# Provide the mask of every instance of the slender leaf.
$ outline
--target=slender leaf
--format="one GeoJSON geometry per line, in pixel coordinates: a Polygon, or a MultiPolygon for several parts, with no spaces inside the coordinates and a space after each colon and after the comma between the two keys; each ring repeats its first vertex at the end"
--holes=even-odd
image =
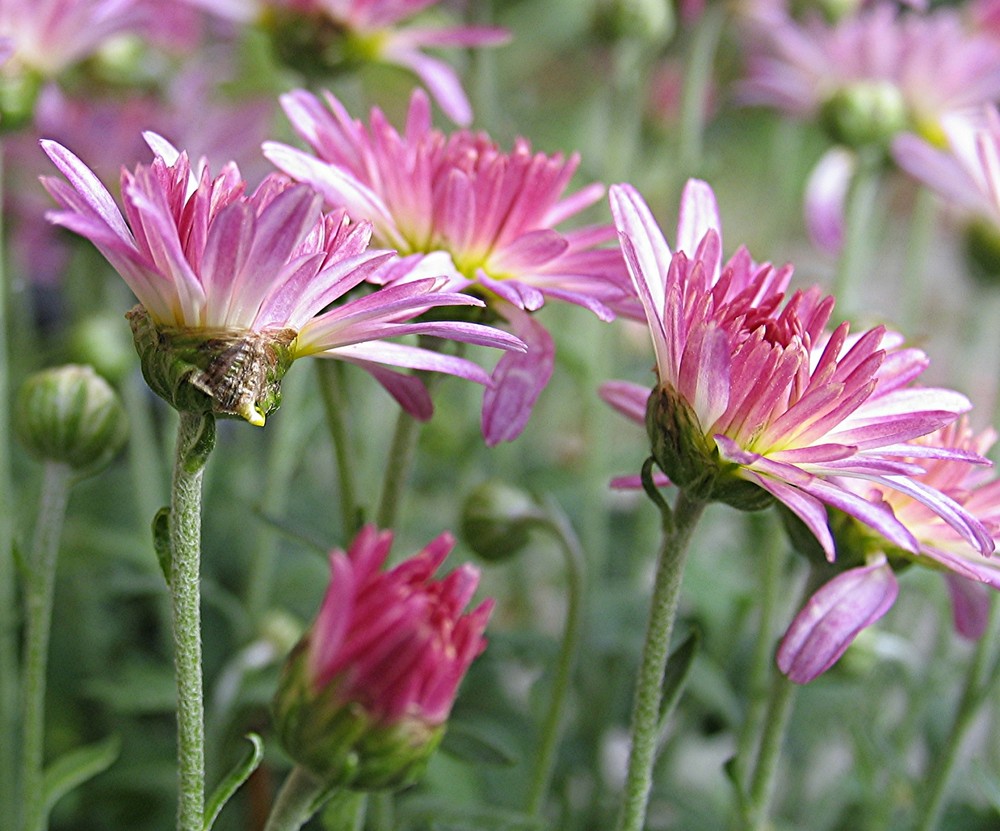
{"type": "Polygon", "coordinates": [[[203,825],[204,831],[210,831],[220,812],[231,797],[258,767],[263,757],[263,742],[259,735],[250,732],[246,737],[252,746],[245,755],[222,780],[213,792],[206,805],[203,825]]]}
{"type": "Polygon", "coordinates": [[[46,816],[60,798],[88,780],[109,768],[119,756],[121,748],[121,742],[118,736],[113,736],[99,742],[75,749],[58,758],[47,767],[44,774],[44,794],[43,803],[46,816]]]}

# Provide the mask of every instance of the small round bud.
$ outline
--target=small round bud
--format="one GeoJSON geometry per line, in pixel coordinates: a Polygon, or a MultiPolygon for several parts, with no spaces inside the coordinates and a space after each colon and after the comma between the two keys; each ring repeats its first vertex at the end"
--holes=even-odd
{"type": "Polygon", "coordinates": [[[860,81],[837,91],[822,105],[821,120],[831,137],[837,142],[853,148],[885,145],[895,136],[907,128],[909,122],[906,104],[899,88],[890,82],[884,81],[860,81]]]}
{"type": "Polygon", "coordinates": [[[664,0],[598,0],[594,15],[593,30],[599,39],[612,42],[620,40],[635,40],[644,42],[654,47],[659,47],[667,43],[674,33],[675,23],[673,4],[664,0]]]}
{"type": "Polygon", "coordinates": [[[116,383],[122,380],[135,368],[135,353],[126,329],[121,324],[120,315],[100,313],[88,316],[74,325],[69,332],[68,341],[69,358],[74,362],[93,366],[99,375],[116,383]]]}
{"type": "Polygon", "coordinates": [[[482,559],[493,562],[505,560],[518,554],[528,543],[531,529],[543,516],[535,502],[523,491],[497,481],[490,481],[477,486],[468,494],[462,509],[460,532],[465,543],[482,559]]]}
{"type": "Polygon", "coordinates": [[[128,430],[125,412],[114,389],[89,366],[67,365],[35,373],[26,380],[18,393],[15,412],[15,426],[19,436],[29,451],[41,460],[62,463],[81,473],[94,473],[108,463],[124,444],[128,430]]]}
{"type": "Polygon", "coordinates": [[[6,133],[19,130],[32,122],[38,97],[44,80],[40,74],[24,67],[21,71],[14,71],[7,73],[0,73],[0,131],[6,133]]]}
{"type": "Polygon", "coordinates": [[[963,238],[965,257],[971,274],[981,285],[995,287],[1000,286],[1000,229],[995,224],[984,219],[974,219],[965,228],[963,238]]]}
{"type": "Polygon", "coordinates": [[[328,78],[332,74],[354,71],[378,58],[383,39],[377,34],[361,34],[352,31],[322,12],[308,13],[303,10],[272,5],[267,8],[261,20],[261,26],[269,34],[274,52],[279,61],[307,78],[316,79],[328,78]]]}

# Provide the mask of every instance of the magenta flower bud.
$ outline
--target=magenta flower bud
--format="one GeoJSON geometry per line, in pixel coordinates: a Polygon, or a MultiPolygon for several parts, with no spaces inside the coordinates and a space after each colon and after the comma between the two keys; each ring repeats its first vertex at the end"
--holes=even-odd
{"type": "Polygon", "coordinates": [[[777,653],[777,666],[792,681],[799,684],[808,683],[826,671],[839,659],[861,631],[881,618],[893,604],[898,593],[898,582],[884,555],[880,555],[865,566],[845,571],[822,586],[796,616],[784,637],[777,653]]]}
{"type": "Polygon", "coordinates": [[[462,613],[478,586],[478,570],[466,564],[439,581],[432,578],[455,542],[446,532],[429,543],[422,551],[387,572],[379,571],[391,548],[392,534],[369,525],[362,529],[346,553],[338,549],[331,553],[331,582],[315,622],[300,641],[287,661],[274,705],[278,734],[288,754],[328,785],[362,790],[405,787],[417,779],[442,738],[458,686],[472,661],[486,647],[483,633],[494,603],[487,599],[471,612],[462,613]]]}

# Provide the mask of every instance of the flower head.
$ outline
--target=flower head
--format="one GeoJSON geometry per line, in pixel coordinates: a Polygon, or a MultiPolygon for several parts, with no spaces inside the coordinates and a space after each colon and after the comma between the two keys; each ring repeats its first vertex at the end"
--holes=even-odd
{"type": "Polygon", "coordinates": [[[779,668],[797,683],[808,683],[835,663],[861,630],[875,622],[893,605],[898,589],[892,562],[911,561],[943,572],[948,582],[956,628],[963,637],[979,638],[985,630],[988,602],[984,606],[982,587],[1000,588],[1000,566],[963,535],[945,511],[937,510],[920,497],[923,491],[934,490],[976,518],[994,541],[1000,536],[1000,485],[981,454],[986,452],[997,437],[992,430],[975,436],[964,418],[930,435],[912,441],[912,455],[907,461],[921,464],[922,471],[913,475],[903,488],[890,489],[881,484],[856,480],[845,484],[873,503],[883,502],[911,533],[918,544],[917,552],[901,551],[867,529],[852,528],[850,519],[841,524],[837,539],[846,540],[847,558],[864,559],[866,565],[846,570],[822,586],[795,617],[783,640],[777,656],[779,668]],[[928,458],[925,454],[928,448],[935,448],[928,458]]]}
{"type": "MultiPolygon", "coordinates": [[[[564,233],[554,227],[598,200],[604,189],[594,184],[568,196],[564,195],[580,159],[534,152],[526,140],[516,140],[513,152],[503,152],[488,136],[463,130],[447,135],[432,128],[428,98],[418,89],[411,100],[405,131],[400,135],[377,108],[373,110],[369,127],[352,119],[340,102],[327,92],[325,105],[309,92],[297,91],[281,98],[292,123],[315,155],[281,144],[265,143],[265,154],[284,172],[319,189],[331,206],[345,206],[351,215],[371,220],[376,242],[398,249],[408,266],[450,276],[453,286],[483,297],[529,346],[528,355],[502,358],[484,406],[483,427],[488,443],[515,438],[524,426],[533,404],[551,374],[553,349],[550,335],[528,315],[552,298],[581,305],[606,320],[613,318],[612,307],[631,296],[619,251],[599,246],[615,236],[611,226],[588,227],[564,233]]],[[[391,269],[383,279],[399,279],[391,269]]]]}
{"type": "Polygon", "coordinates": [[[417,380],[384,369],[383,364],[442,371],[485,382],[486,374],[470,362],[383,340],[387,337],[421,333],[490,345],[516,346],[508,335],[486,327],[456,322],[413,323],[411,319],[436,306],[476,304],[468,295],[440,292],[441,280],[417,280],[328,307],[365,281],[392,254],[369,250],[370,225],[351,223],[343,211],[321,214],[321,198],[309,188],[272,174],[250,195],[235,164],[229,164],[214,178],[205,164],[195,171],[186,156],[157,135],[146,135],[157,156],[152,163],[122,173],[123,215],[102,183],[78,158],[56,142],[42,141],[43,148],[68,181],[45,177],[44,184],[63,209],[50,213],[50,220],[90,239],[127,282],[142,306],[130,316],[146,376],[155,390],[180,409],[208,409],[263,425],[265,415],[277,406],[278,382],[292,360],[308,354],[337,358],[362,365],[416,415],[427,418],[429,403],[417,380]]]}
{"type": "Polygon", "coordinates": [[[925,469],[911,459],[956,458],[950,449],[928,445],[915,452],[906,443],[951,423],[970,403],[955,391],[910,386],[928,363],[922,352],[900,347],[898,339],[880,327],[856,336],[843,323],[832,332],[825,330],[834,302],[815,288],[784,297],[791,270],[755,265],[743,248],[723,267],[717,209],[711,189],[703,182],[689,182],[682,201],[676,254],[672,253],[640,195],[628,185],[613,186],[610,201],[628,266],[645,311],[656,356],[658,382],[653,392],[616,385],[613,398],[627,415],[643,407],[656,461],[674,483],[700,498],[720,500],[745,508],[762,507],[761,491],[780,501],[804,522],[832,560],[835,542],[828,523],[827,506],[836,508],[875,530],[902,551],[917,552],[920,545],[912,532],[884,501],[871,501],[846,483],[855,480],[912,496],[983,554],[993,550],[993,541],[983,524],[942,491],[914,483],[912,477],[925,469]]]}
{"type": "Polygon", "coordinates": [[[287,752],[327,783],[360,788],[399,787],[412,781],[440,741],[460,683],[474,658],[486,647],[483,633],[494,603],[488,599],[470,612],[464,612],[478,584],[478,571],[466,564],[439,581],[433,577],[455,543],[451,536],[443,533],[416,555],[388,571],[380,571],[392,544],[392,533],[365,526],[346,552],[337,550],[331,554],[331,581],[315,622],[289,658],[275,702],[278,731],[287,752]]]}
{"type": "Polygon", "coordinates": [[[424,52],[424,48],[493,46],[505,43],[510,38],[507,30],[495,27],[477,26],[400,26],[426,8],[437,5],[440,0],[187,0],[192,3],[218,15],[247,22],[256,20],[273,31],[279,53],[295,67],[311,74],[334,71],[356,63],[375,62],[398,66],[415,74],[430,92],[449,118],[463,126],[472,122],[473,113],[456,72],[449,64],[424,52]]]}

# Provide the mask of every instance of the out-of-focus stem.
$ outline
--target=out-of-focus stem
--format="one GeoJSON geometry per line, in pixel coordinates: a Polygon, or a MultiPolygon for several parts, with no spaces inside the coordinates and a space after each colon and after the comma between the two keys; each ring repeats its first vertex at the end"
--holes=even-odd
{"type": "Polygon", "coordinates": [[[706,106],[712,85],[714,62],[725,20],[726,3],[709,3],[696,24],[687,59],[681,92],[678,167],[685,175],[694,175],[700,169],[703,147],[706,106]]]}
{"type": "Polygon", "coordinates": [[[266,825],[264,831],[298,831],[310,818],[318,807],[317,802],[325,789],[324,784],[304,767],[296,766],[288,775],[277,797],[266,825]]]}
{"type": "Polygon", "coordinates": [[[346,417],[347,413],[346,396],[344,386],[344,368],[339,361],[316,361],[327,426],[333,444],[338,475],[342,525],[345,537],[351,538],[361,527],[361,509],[357,501],[355,479],[355,465],[346,417]]]}
{"type": "Polygon", "coordinates": [[[837,266],[832,292],[837,299],[840,318],[848,318],[859,310],[857,292],[865,271],[870,265],[876,225],[875,210],[880,180],[880,167],[878,158],[873,154],[861,152],[858,156],[857,166],[851,186],[846,209],[844,243],[837,266]]]}
{"type": "Polygon", "coordinates": [[[44,752],[45,700],[48,648],[51,629],[57,556],[67,505],[72,472],[67,465],[50,461],[45,464],[42,492],[25,589],[25,626],[23,680],[22,770],[23,831],[43,831],[47,826],[44,796],[44,752]]]}

